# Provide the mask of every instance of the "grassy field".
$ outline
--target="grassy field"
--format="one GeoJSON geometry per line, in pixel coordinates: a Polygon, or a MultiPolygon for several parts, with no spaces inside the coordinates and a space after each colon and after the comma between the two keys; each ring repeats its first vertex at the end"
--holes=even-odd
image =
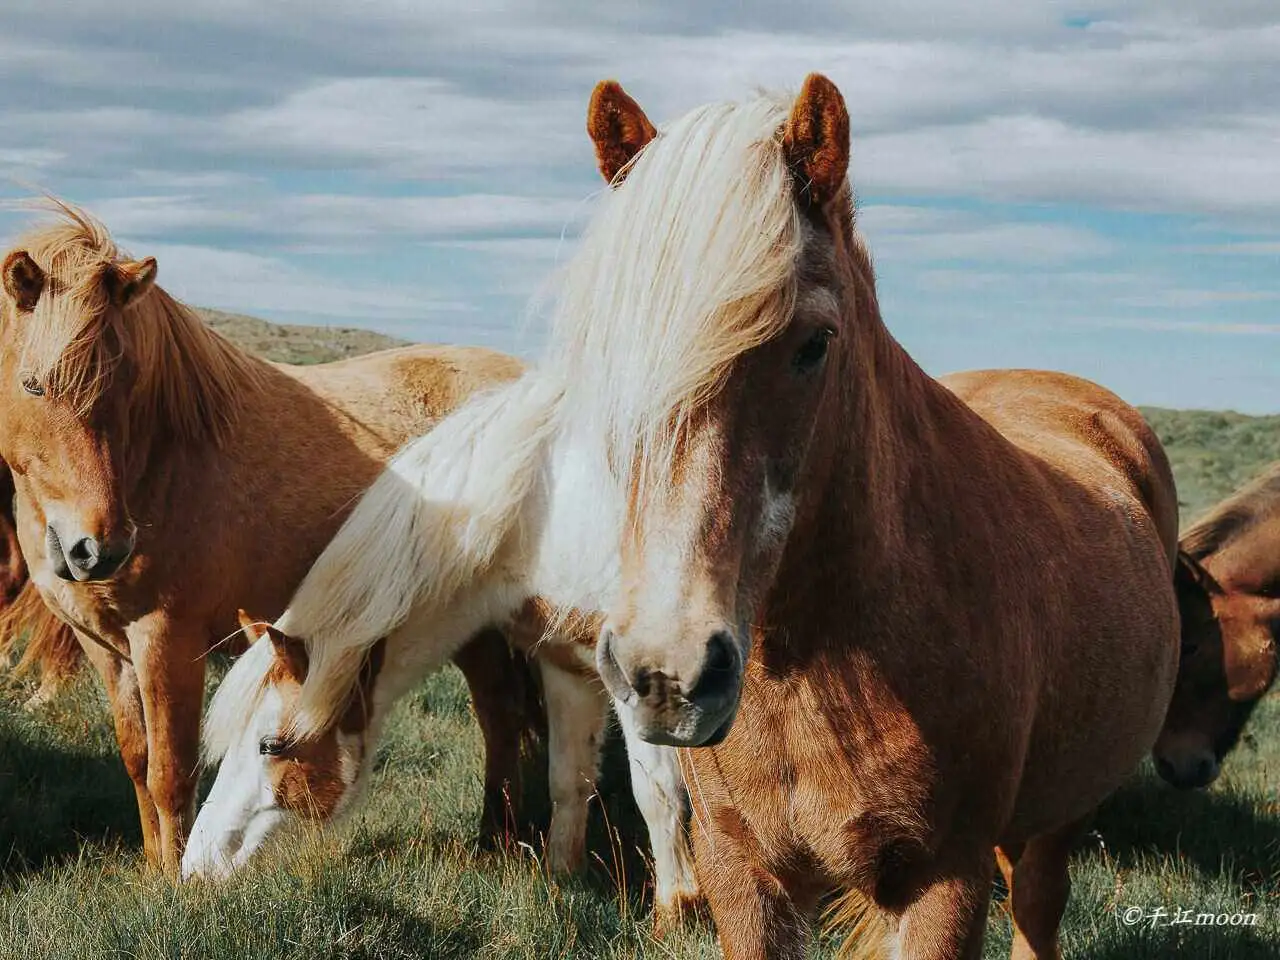
{"type": "MultiPolygon", "coordinates": [[[[480,801],[480,744],[460,677],[451,669],[430,679],[397,708],[377,758],[377,771],[366,806],[340,829],[310,837],[289,852],[224,884],[178,886],[143,869],[132,788],[118,760],[102,694],[88,678],[35,714],[19,709],[30,688],[11,680],[0,693],[0,958],[457,957],[717,957],[712,933],[703,927],[662,942],[651,939],[642,825],[627,794],[625,762],[613,742],[593,812],[590,870],[567,881],[546,876],[536,842],[509,854],[477,853],[470,845],[480,801]]],[[[1075,889],[1064,928],[1064,955],[1102,960],[1280,957],[1280,698],[1272,696],[1260,709],[1249,734],[1212,790],[1190,793],[1173,792],[1145,768],[1101,810],[1094,834],[1078,853],[1073,870],[1075,889]],[[1256,926],[1219,927],[1124,921],[1133,910],[1256,915],[1256,926]]],[[[1280,455],[1280,419],[1172,411],[1148,411],[1174,460],[1189,517],[1280,455]]],[[[320,360],[390,343],[369,341],[349,347],[341,335],[298,328],[280,333],[247,318],[233,318],[232,334],[282,359],[320,360]]],[[[986,957],[1007,956],[1010,928],[999,902],[992,906],[986,957]]],[[[545,784],[531,777],[527,799],[546,823],[545,784]]],[[[823,941],[813,954],[833,955],[833,944],[823,941]]]]}

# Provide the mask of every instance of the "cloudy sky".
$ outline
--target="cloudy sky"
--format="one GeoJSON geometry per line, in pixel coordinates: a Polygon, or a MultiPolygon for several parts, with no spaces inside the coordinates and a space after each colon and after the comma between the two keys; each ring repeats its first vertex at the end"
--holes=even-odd
{"type": "MultiPolygon", "coordinates": [[[[583,122],[590,87],[603,77],[619,78],[659,125],[710,99],[742,97],[758,86],[795,88],[810,69],[826,72],[843,90],[852,115],[854,183],[880,278],[884,317],[899,339],[932,371],[1028,364],[1090,375],[1138,403],[1280,412],[1280,10],[1272,0],[1136,0],[1132,2],[773,0],[648,0],[617,3],[419,0],[110,0],[6,0],[0,18],[0,197],[17,198],[36,185],[83,204],[103,218],[134,253],[159,257],[162,284],[186,301],[283,320],[362,325],[419,339],[482,343],[533,354],[540,334],[525,305],[544,278],[572,252],[576,231],[599,188],[583,122]]],[[[0,211],[0,236],[12,237],[24,218],[0,211]]]]}

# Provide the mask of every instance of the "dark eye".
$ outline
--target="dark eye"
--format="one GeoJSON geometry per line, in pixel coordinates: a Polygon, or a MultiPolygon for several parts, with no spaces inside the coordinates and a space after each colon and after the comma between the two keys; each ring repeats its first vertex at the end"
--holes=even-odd
{"type": "Polygon", "coordinates": [[[43,386],[35,376],[30,375],[23,377],[22,384],[25,391],[29,394],[38,397],[45,395],[45,390],[43,386]]]}
{"type": "Polygon", "coordinates": [[[826,357],[829,341],[835,337],[835,330],[829,327],[821,327],[813,332],[799,349],[793,360],[793,365],[797,372],[804,374],[809,373],[817,369],[826,357]]]}
{"type": "Polygon", "coordinates": [[[276,757],[282,756],[288,748],[288,741],[283,737],[267,735],[260,740],[259,747],[260,755],[276,757]]]}

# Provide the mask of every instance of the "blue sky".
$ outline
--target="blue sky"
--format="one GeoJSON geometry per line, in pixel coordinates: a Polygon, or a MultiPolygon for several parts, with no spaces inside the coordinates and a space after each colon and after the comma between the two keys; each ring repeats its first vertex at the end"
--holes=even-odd
{"type": "MultiPolygon", "coordinates": [[[[190,302],[285,320],[367,326],[419,339],[483,343],[532,355],[541,340],[526,303],[570,252],[599,185],[584,128],[586,98],[597,79],[619,78],[659,124],[709,99],[747,96],[755,86],[795,88],[808,70],[823,70],[841,86],[850,109],[860,219],[875,254],[884,316],[892,331],[931,372],[1014,365],[1065,369],[1097,379],[1137,403],[1280,412],[1280,11],[1271,0],[1065,3],[986,0],[903,3],[650,0],[628,3],[186,0],[182,3],[7,0],[0,15],[0,195],[17,198],[27,183],[56,192],[97,212],[136,255],[157,255],[165,288],[190,302]]],[[[0,235],[19,231],[26,215],[0,211],[0,235]]]]}

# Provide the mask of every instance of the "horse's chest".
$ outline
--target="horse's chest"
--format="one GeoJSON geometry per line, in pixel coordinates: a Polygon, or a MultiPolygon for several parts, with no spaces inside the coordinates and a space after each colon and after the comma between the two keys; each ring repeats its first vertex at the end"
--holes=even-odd
{"type": "Polygon", "coordinates": [[[809,865],[798,876],[803,885],[880,884],[885,863],[909,864],[920,859],[934,832],[925,811],[930,809],[934,786],[927,755],[912,724],[864,726],[848,714],[832,716],[825,700],[806,684],[760,684],[744,707],[731,735],[711,762],[697,764],[701,775],[719,779],[718,797],[731,803],[752,834],[757,851],[766,866],[781,877],[793,874],[796,863],[809,865]]]}

